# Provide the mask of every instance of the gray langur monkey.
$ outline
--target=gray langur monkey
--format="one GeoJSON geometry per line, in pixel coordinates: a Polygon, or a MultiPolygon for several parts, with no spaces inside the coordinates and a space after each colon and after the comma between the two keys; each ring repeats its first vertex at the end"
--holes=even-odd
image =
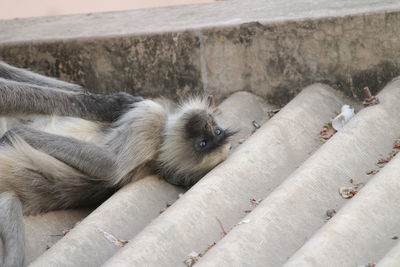
{"type": "Polygon", "coordinates": [[[82,87],[50,78],[22,69],[17,68],[0,61],[0,237],[3,242],[4,253],[2,267],[18,267],[23,265],[24,257],[24,239],[23,216],[45,212],[52,210],[86,206],[100,203],[121,187],[131,181],[144,169],[149,168],[154,170],[170,183],[185,186],[190,186],[197,182],[201,177],[226,158],[230,147],[229,138],[233,133],[218,126],[213,117],[215,110],[209,102],[202,98],[191,98],[176,107],[166,100],[147,100],[124,93],[106,95],[90,93],[82,87]]]}

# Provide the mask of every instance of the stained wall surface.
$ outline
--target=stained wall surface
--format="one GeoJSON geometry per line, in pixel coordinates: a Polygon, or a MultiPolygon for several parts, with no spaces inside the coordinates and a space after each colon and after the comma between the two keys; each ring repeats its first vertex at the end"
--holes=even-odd
{"type": "Polygon", "coordinates": [[[381,89],[384,84],[399,74],[400,28],[400,3],[376,0],[358,1],[332,1],[326,0],[304,1],[281,1],[263,0],[245,1],[234,0],[213,3],[116,12],[11,20],[0,20],[0,58],[21,67],[27,67],[45,74],[82,84],[97,92],[124,90],[129,92],[146,96],[164,95],[176,98],[191,92],[202,92],[213,93],[220,99],[236,91],[243,90],[250,91],[275,104],[285,104],[304,87],[315,82],[322,82],[343,91],[350,96],[361,97],[363,86],[369,86],[373,93],[381,89]]]}

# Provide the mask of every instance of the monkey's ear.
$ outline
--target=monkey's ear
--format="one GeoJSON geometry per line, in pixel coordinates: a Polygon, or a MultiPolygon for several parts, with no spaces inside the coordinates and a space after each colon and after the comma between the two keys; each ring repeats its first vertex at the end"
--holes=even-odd
{"type": "Polygon", "coordinates": [[[208,95],[207,100],[207,102],[208,106],[214,110],[216,110],[216,106],[215,104],[213,95],[208,95]]]}

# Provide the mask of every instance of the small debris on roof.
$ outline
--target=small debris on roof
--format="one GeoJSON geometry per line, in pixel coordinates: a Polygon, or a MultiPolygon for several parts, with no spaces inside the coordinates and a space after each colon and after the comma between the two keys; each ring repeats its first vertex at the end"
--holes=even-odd
{"type": "Polygon", "coordinates": [[[397,240],[398,238],[398,236],[396,236],[392,237],[393,240],[397,240]]]}
{"type": "Polygon", "coordinates": [[[364,183],[354,183],[354,181],[351,177],[349,181],[352,185],[353,186],[347,187],[340,187],[339,189],[339,193],[342,197],[346,199],[351,198],[359,192],[360,187],[364,186],[364,183]]]}
{"type": "MultiPolygon", "coordinates": [[[[261,203],[262,199],[256,200],[258,199],[252,198],[251,197],[250,202],[252,206],[252,208],[256,207],[261,203]]],[[[253,210],[246,210],[243,212],[248,213],[249,213],[253,210]]]]}
{"type": "Polygon", "coordinates": [[[63,234],[51,234],[48,236],[55,237],[62,237],[66,234],[64,234],[65,230],[64,232],[63,230],[63,234]]]}
{"type": "Polygon", "coordinates": [[[339,193],[342,197],[346,199],[351,198],[358,193],[358,191],[356,187],[340,187],[339,189],[339,193]]]}
{"type": "Polygon", "coordinates": [[[192,251],[188,256],[188,259],[185,260],[184,263],[187,267],[191,267],[192,266],[199,260],[201,256],[196,252],[192,251]]]}
{"type": "Polygon", "coordinates": [[[206,250],[200,253],[197,253],[193,251],[188,255],[188,259],[185,260],[184,263],[187,267],[191,267],[192,266],[202,257],[213,247],[216,245],[216,242],[213,242],[212,244],[208,246],[206,250]]]}
{"type": "MultiPolygon", "coordinates": [[[[241,144],[245,142],[251,135],[252,134],[249,134],[247,135],[237,141],[239,142],[237,143],[241,144]]],[[[254,129],[253,132],[251,133],[254,133],[254,129]]]]}
{"type": "Polygon", "coordinates": [[[113,235],[99,228],[96,229],[103,234],[106,239],[115,245],[119,247],[122,247],[130,241],[124,240],[122,240],[117,238],[113,235]]]}
{"type": "Polygon", "coordinates": [[[74,226],[75,227],[82,221],[77,221],[72,228],[68,228],[63,231],[62,234],[48,235],[51,236],[64,236],[69,233],[73,228],[74,230],[74,226]]]}
{"type": "Polygon", "coordinates": [[[71,229],[65,229],[63,232],[63,234],[64,236],[69,233],[71,229]]]}
{"type": "Polygon", "coordinates": [[[341,110],[340,114],[335,117],[332,121],[332,127],[337,131],[341,130],[348,121],[355,115],[354,110],[355,109],[348,105],[343,105],[341,109],[341,110]]]}
{"type": "Polygon", "coordinates": [[[261,203],[262,199],[256,200],[258,199],[251,198],[250,200],[251,204],[254,204],[252,205],[257,206],[261,203]]]}
{"type": "Polygon", "coordinates": [[[365,106],[369,106],[379,104],[379,100],[376,96],[372,96],[368,87],[366,87],[364,88],[365,100],[363,101],[363,105],[365,106]]]}
{"type": "Polygon", "coordinates": [[[366,174],[369,175],[375,174],[379,172],[379,170],[368,170],[367,169],[366,174]]]}
{"type": "Polygon", "coordinates": [[[267,113],[270,120],[274,115],[280,111],[280,109],[275,109],[267,112],[267,113]]]}
{"type": "Polygon", "coordinates": [[[192,257],[199,257],[200,255],[200,254],[194,251],[193,251],[187,256],[192,257]]]}
{"type": "Polygon", "coordinates": [[[399,151],[392,151],[387,158],[380,158],[376,164],[379,168],[382,168],[396,156],[399,151]]]}
{"type": "Polygon", "coordinates": [[[341,130],[344,126],[354,115],[354,108],[348,105],[343,105],[339,114],[330,122],[324,125],[321,131],[320,132],[320,142],[324,142],[332,137],[337,131],[341,130]]]}
{"type": "Polygon", "coordinates": [[[237,224],[239,225],[243,224],[247,224],[251,221],[248,219],[244,219],[237,224]]]}
{"type": "Polygon", "coordinates": [[[78,225],[81,221],[77,221],[72,228],[68,228],[64,230],[63,230],[62,234],[54,234],[48,236],[60,237],[64,236],[69,233],[72,229],[78,225]]]}
{"type": "Polygon", "coordinates": [[[391,157],[386,157],[388,158],[380,158],[377,163],[377,164],[381,164],[388,163],[391,159],[391,157]]]}
{"type": "Polygon", "coordinates": [[[393,150],[392,151],[389,155],[388,157],[384,158],[380,158],[376,164],[379,168],[382,168],[389,162],[399,153],[400,149],[400,139],[395,139],[393,146],[393,150]]]}
{"type": "Polygon", "coordinates": [[[222,223],[218,218],[217,216],[216,219],[220,226],[222,230],[222,233],[224,236],[228,234],[227,233],[222,223]]]}
{"type": "Polygon", "coordinates": [[[328,209],[326,212],[327,220],[331,219],[336,213],[336,210],[334,209],[328,209]]]}
{"type": "Polygon", "coordinates": [[[172,204],[171,203],[167,203],[165,207],[161,210],[160,209],[160,214],[167,210],[172,204]]]}
{"type": "Polygon", "coordinates": [[[253,120],[252,123],[253,127],[254,125],[255,130],[259,129],[261,127],[259,123],[255,120],[253,120]]]}
{"type": "Polygon", "coordinates": [[[332,137],[337,131],[333,128],[331,123],[327,123],[329,124],[325,124],[320,132],[320,138],[321,142],[324,142],[332,137]]]}
{"type": "Polygon", "coordinates": [[[351,178],[349,181],[350,183],[354,185],[355,189],[357,189],[365,184],[361,182],[362,183],[354,183],[354,180],[351,178]]]}
{"type": "Polygon", "coordinates": [[[216,242],[213,242],[213,244],[209,245],[207,249],[202,253],[201,254],[202,256],[207,252],[213,247],[216,245],[216,242]]]}
{"type": "Polygon", "coordinates": [[[393,149],[398,150],[400,150],[400,139],[396,139],[393,146],[393,149]]]}

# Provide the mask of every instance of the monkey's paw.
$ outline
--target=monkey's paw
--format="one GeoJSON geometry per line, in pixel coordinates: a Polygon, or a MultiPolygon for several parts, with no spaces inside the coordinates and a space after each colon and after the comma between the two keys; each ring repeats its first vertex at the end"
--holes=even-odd
{"type": "Polygon", "coordinates": [[[119,92],[108,95],[116,102],[116,104],[121,106],[128,105],[132,104],[136,102],[143,101],[144,99],[143,97],[139,96],[134,96],[128,93],[124,92],[119,92]]]}
{"type": "Polygon", "coordinates": [[[144,100],[144,98],[140,96],[134,96],[128,93],[124,92],[117,92],[119,93],[114,93],[107,96],[107,99],[109,104],[112,108],[111,109],[113,119],[115,120],[132,108],[134,103],[139,102],[144,100]]]}

